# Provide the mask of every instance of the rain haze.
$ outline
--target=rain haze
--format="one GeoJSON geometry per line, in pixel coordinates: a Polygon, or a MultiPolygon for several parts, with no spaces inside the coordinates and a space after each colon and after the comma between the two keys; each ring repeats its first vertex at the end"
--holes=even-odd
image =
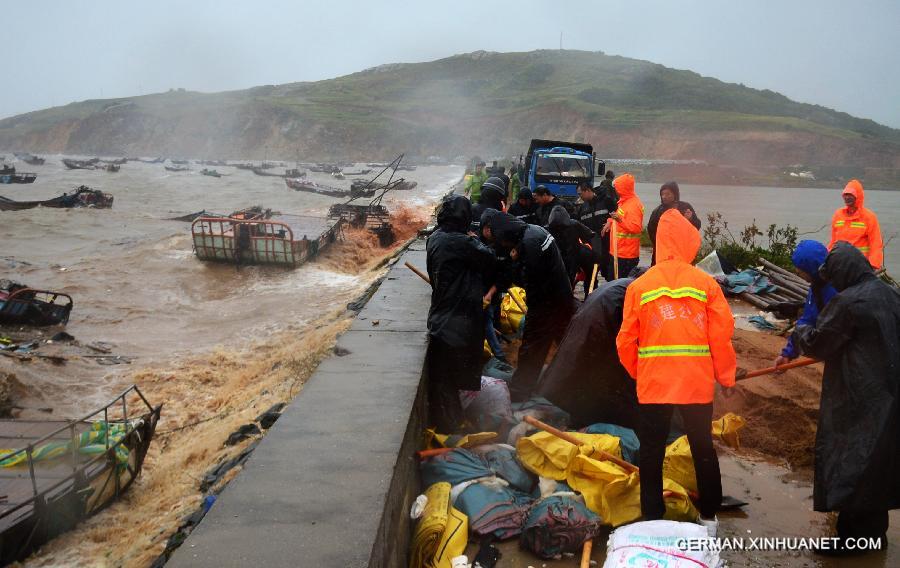
{"type": "Polygon", "coordinates": [[[833,0],[729,2],[709,1],[650,1],[558,2],[554,3],[442,1],[424,3],[349,0],[341,2],[162,1],[151,3],[37,1],[6,6],[7,45],[15,47],[6,65],[11,78],[0,96],[0,116],[7,116],[87,99],[121,97],[165,91],[173,87],[208,92],[331,78],[386,63],[426,61],[477,50],[510,52],[563,47],[638,58],[756,88],[777,91],[797,101],[815,103],[898,128],[900,124],[900,74],[898,70],[900,3],[890,0],[870,1],[851,5],[833,0]]]}

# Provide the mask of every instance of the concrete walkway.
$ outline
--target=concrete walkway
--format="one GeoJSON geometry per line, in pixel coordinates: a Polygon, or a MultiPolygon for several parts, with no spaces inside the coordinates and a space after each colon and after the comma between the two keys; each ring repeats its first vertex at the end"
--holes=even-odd
{"type": "Polygon", "coordinates": [[[398,261],[347,332],[338,339],[336,354],[323,362],[259,445],[239,475],[224,489],[210,512],[170,560],[170,567],[215,567],[246,566],[372,567],[404,565],[409,544],[409,507],[419,486],[417,468],[412,456],[420,443],[425,402],[422,384],[426,343],[426,321],[431,288],[402,265],[405,260],[425,269],[424,240],[418,240],[398,261]]]}

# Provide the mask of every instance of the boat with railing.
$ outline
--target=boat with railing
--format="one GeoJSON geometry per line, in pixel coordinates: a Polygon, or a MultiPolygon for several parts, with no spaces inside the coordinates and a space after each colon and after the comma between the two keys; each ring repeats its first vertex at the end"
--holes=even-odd
{"type": "Polygon", "coordinates": [[[191,228],[194,253],[202,260],[226,262],[238,264],[270,264],[295,267],[313,258],[338,238],[343,221],[311,216],[280,214],[258,208],[251,208],[236,212],[228,216],[216,216],[202,215],[193,220],[191,228]]]}
{"type": "Polygon", "coordinates": [[[68,321],[73,305],[73,300],[68,294],[54,291],[35,289],[3,278],[0,282],[0,324],[24,324],[40,326],[57,325],[65,325],[68,321]]]}
{"type": "Polygon", "coordinates": [[[160,417],[161,405],[153,407],[136,386],[131,386],[107,404],[76,420],[39,421],[35,420],[0,420],[0,478],[0,565],[5,565],[25,558],[49,540],[73,528],[81,521],[111,504],[128,489],[139,475],[160,417]]]}

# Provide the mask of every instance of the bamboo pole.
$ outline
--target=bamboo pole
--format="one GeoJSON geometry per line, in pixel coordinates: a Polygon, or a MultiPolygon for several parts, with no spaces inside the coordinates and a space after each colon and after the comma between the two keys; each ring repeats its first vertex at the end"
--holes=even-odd
{"type": "Polygon", "coordinates": [[[809,358],[803,358],[782,365],[765,368],[749,372],[743,369],[739,369],[735,377],[736,381],[744,380],[777,372],[810,365],[821,361],[809,358]]]}
{"type": "Polygon", "coordinates": [[[612,237],[613,253],[613,271],[614,279],[618,280],[619,276],[618,255],[618,249],[617,222],[613,220],[611,232],[612,232],[611,239],[612,237]]]}
{"type": "Polygon", "coordinates": [[[777,265],[765,259],[760,257],[759,260],[763,266],[767,268],[771,272],[779,273],[785,277],[794,281],[798,284],[809,285],[800,276],[777,265]]]}
{"type": "Polygon", "coordinates": [[[584,543],[581,557],[580,568],[589,568],[590,564],[590,560],[592,549],[593,540],[590,539],[584,543]]]}
{"type": "Polygon", "coordinates": [[[741,298],[758,308],[764,310],[768,310],[771,308],[771,304],[760,297],[756,295],[752,294],[748,292],[744,292],[740,294],[741,298]]]}
{"type": "Polygon", "coordinates": [[[592,272],[591,279],[588,290],[588,296],[593,291],[595,286],[598,269],[598,264],[594,262],[592,272]]]}
{"type": "Polygon", "coordinates": [[[426,283],[431,284],[429,277],[409,262],[404,262],[405,266],[425,281],[426,283]]]}

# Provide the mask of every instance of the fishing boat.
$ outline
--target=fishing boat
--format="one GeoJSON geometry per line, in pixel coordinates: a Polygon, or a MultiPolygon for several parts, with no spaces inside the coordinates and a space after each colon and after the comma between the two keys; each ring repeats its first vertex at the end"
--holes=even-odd
{"type": "Polygon", "coordinates": [[[98,160],[101,162],[107,164],[113,164],[120,165],[124,164],[128,162],[128,158],[117,158],[109,160],[98,160]]]}
{"type": "Polygon", "coordinates": [[[203,175],[218,178],[222,177],[223,174],[220,173],[215,170],[210,170],[206,168],[202,169],[200,173],[203,175]]]}
{"type": "Polygon", "coordinates": [[[170,163],[177,165],[186,165],[190,162],[189,161],[185,159],[170,159],[170,163]]]}
{"type": "Polygon", "coordinates": [[[79,186],[73,194],[65,193],[61,196],[47,200],[25,201],[16,201],[0,196],[0,211],[32,209],[36,207],[67,208],[87,207],[92,208],[111,208],[113,203],[113,195],[92,189],[86,186],[79,186]]]}
{"type": "Polygon", "coordinates": [[[14,174],[16,172],[16,168],[13,166],[9,166],[5,164],[4,164],[2,168],[1,170],[0,168],[0,175],[14,174]]]}
{"type": "Polygon", "coordinates": [[[230,165],[238,169],[249,170],[253,170],[256,166],[252,163],[235,163],[237,164],[232,164],[230,165]]]}
{"type": "Polygon", "coordinates": [[[342,221],[352,228],[365,228],[378,236],[380,246],[390,246],[395,240],[390,214],[385,206],[378,204],[359,205],[355,204],[344,203],[332,205],[329,209],[328,218],[335,221],[342,221]]]}
{"type": "Polygon", "coordinates": [[[104,166],[104,170],[110,173],[115,173],[119,172],[121,167],[120,164],[116,163],[109,163],[104,166]]]}
{"type": "Polygon", "coordinates": [[[254,174],[262,176],[276,177],[287,178],[285,177],[297,178],[306,176],[306,172],[295,169],[288,169],[283,173],[279,173],[266,171],[260,168],[255,168],[252,170],[254,174]]]}
{"type": "Polygon", "coordinates": [[[163,167],[166,171],[175,172],[191,171],[189,167],[185,166],[175,165],[177,166],[169,166],[167,165],[163,167]]]}
{"type": "Polygon", "coordinates": [[[35,173],[9,173],[5,174],[0,174],[0,184],[27,184],[32,183],[36,180],[37,174],[35,173]]]}
{"type": "Polygon", "coordinates": [[[134,158],[134,160],[139,162],[151,164],[163,163],[167,159],[164,157],[160,157],[156,158],[134,158]]]}
{"type": "Polygon", "coordinates": [[[65,325],[68,321],[73,305],[73,300],[68,294],[52,291],[36,289],[5,279],[0,281],[0,323],[7,324],[25,324],[38,326],[59,325],[65,325]]]}
{"type": "Polygon", "coordinates": [[[131,386],[107,404],[77,420],[0,420],[0,471],[0,559],[0,564],[5,565],[24,559],[51,539],[75,527],[78,523],[111,504],[130,487],[140,473],[160,416],[161,405],[152,406],[136,386],[131,386]]]}
{"type": "Polygon", "coordinates": [[[45,158],[30,154],[15,154],[16,158],[30,165],[44,165],[45,161],[45,158]]]}
{"type": "Polygon", "coordinates": [[[200,165],[215,166],[221,167],[222,166],[228,166],[227,162],[220,160],[199,160],[195,162],[200,165]]]}
{"type": "Polygon", "coordinates": [[[334,197],[344,198],[371,197],[375,195],[375,189],[343,189],[324,185],[303,179],[293,178],[286,178],[285,182],[288,187],[297,191],[301,191],[334,197]]]}
{"type": "Polygon", "coordinates": [[[342,225],[342,221],[319,217],[279,214],[258,207],[235,212],[226,217],[201,215],[192,222],[191,230],[194,252],[200,260],[247,264],[267,264],[296,267],[311,259],[337,239],[342,225]]]}
{"type": "Polygon", "coordinates": [[[367,168],[366,169],[362,169],[358,171],[349,171],[351,172],[344,171],[343,174],[345,176],[357,176],[366,175],[372,172],[374,170],[367,168]]]}
{"type": "Polygon", "coordinates": [[[81,160],[69,159],[67,158],[62,160],[63,164],[69,169],[86,169],[91,170],[96,169],[96,165],[97,161],[85,160],[81,160]]]}
{"type": "Polygon", "coordinates": [[[387,184],[383,184],[377,183],[373,180],[354,180],[351,185],[351,189],[358,191],[369,189],[373,191],[385,189],[404,190],[411,190],[418,186],[416,181],[408,181],[402,178],[400,178],[387,184]]]}

